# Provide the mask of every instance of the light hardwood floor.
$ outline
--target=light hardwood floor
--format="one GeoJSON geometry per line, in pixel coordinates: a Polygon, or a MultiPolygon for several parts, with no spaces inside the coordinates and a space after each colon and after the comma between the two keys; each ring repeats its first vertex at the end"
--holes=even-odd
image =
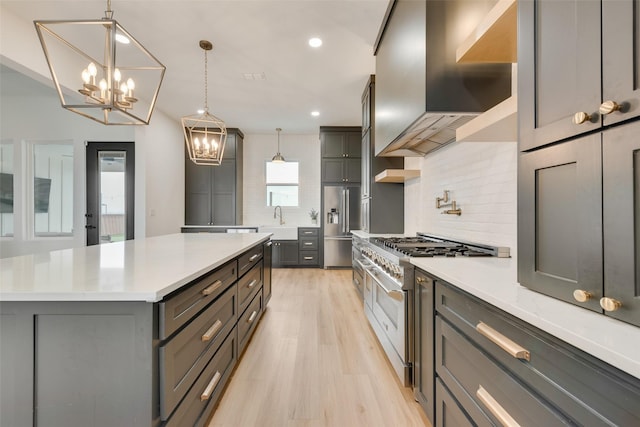
{"type": "Polygon", "coordinates": [[[249,426],[368,426],[430,426],[409,389],[401,386],[367,322],[357,292],[351,284],[351,270],[295,269],[273,269],[273,295],[249,345],[244,354],[208,427],[249,426]]]}

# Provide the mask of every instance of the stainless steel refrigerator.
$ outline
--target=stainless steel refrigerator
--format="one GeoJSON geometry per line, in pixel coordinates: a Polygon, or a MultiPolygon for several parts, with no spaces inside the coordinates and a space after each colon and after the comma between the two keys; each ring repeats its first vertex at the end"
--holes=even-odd
{"type": "Polygon", "coordinates": [[[359,186],[334,186],[324,185],[323,190],[323,216],[324,238],[324,268],[352,267],[351,254],[352,239],[351,230],[360,229],[360,219],[361,197],[359,186]]]}

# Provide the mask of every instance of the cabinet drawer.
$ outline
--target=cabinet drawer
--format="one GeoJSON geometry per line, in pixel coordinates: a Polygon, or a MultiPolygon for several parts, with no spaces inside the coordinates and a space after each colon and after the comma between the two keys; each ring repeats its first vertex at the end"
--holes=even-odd
{"type": "Polygon", "coordinates": [[[199,278],[192,284],[175,293],[159,304],[159,339],[165,339],[168,337],[194,316],[202,309],[226,290],[231,285],[237,280],[237,262],[233,260],[204,277],[199,278]]]}
{"type": "Polygon", "coordinates": [[[263,253],[263,248],[262,244],[254,247],[238,258],[238,268],[239,270],[238,277],[240,277],[246,273],[255,265],[262,259],[263,253]]]}
{"type": "Polygon", "coordinates": [[[509,425],[498,421],[497,415],[501,410],[521,426],[560,426],[570,423],[550,405],[540,399],[508,373],[483,354],[480,350],[439,316],[436,316],[436,372],[477,425],[509,425]]]}
{"type": "Polygon", "coordinates": [[[299,239],[303,238],[304,237],[318,237],[319,235],[319,228],[299,228],[298,231],[298,235],[299,239]]]}
{"type": "Polygon", "coordinates": [[[318,238],[316,237],[300,237],[298,241],[299,243],[299,250],[303,251],[306,250],[317,250],[318,248],[318,238]]]}
{"type": "Polygon", "coordinates": [[[300,253],[299,260],[299,264],[302,265],[318,265],[318,252],[316,251],[301,251],[300,253]]]}
{"type": "Polygon", "coordinates": [[[262,279],[261,275],[262,271],[262,264],[257,264],[249,272],[238,281],[238,291],[239,313],[242,314],[256,293],[262,287],[262,279]]]}
{"type": "Polygon", "coordinates": [[[560,408],[577,424],[593,426],[616,425],[640,425],[640,408],[631,402],[640,402],[640,380],[629,375],[536,328],[458,289],[438,282],[436,289],[436,311],[468,338],[524,383],[560,408]],[[530,354],[528,360],[515,357],[498,344],[505,343],[505,339],[530,354]]]}
{"type": "Polygon", "coordinates": [[[160,398],[161,420],[167,419],[226,337],[236,324],[237,318],[237,290],[235,285],[230,288],[167,343],[159,347],[160,381],[160,398]]]}
{"type": "Polygon", "coordinates": [[[239,347],[238,354],[242,354],[244,349],[255,329],[262,314],[263,308],[263,296],[262,291],[259,291],[250,304],[245,312],[238,321],[238,333],[239,347]]]}
{"type": "Polygon", "coordinates": [[[435,427],[471,427],[475,425],[467,416],[453,397],[442,383],[439,377],[436,379],[435,394],[435,427]]]}
{"type": "Polygon", "coordinates": [[[180,404],[165,426],[169,427],[190,426],[203,426],[219,399],[238,359],[237,346],[237,328],[234,328],[217,351],[184,399],[180,404]]]}

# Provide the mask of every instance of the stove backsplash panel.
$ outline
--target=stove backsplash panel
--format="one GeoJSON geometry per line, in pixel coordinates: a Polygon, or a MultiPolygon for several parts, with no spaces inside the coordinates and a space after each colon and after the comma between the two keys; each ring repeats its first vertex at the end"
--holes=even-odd
{"type": "Polygon", "coordinates": [[[431,153],[422,158],[405,158],[405,169],[418,169],[422,172],[419,178],[405,182],[405,234],[409,235],[424,231],[431,234],[497,246],[509,246],[512,258],[516,255],[517,243],[517,142],[456,142],[431,153]],[[457,205],[462,211],[461,216],[441,214],[446,209],[436,209],[436,197],[442,196],[444,190],[449,190],[450,199],[455,200],[457,205]]]}

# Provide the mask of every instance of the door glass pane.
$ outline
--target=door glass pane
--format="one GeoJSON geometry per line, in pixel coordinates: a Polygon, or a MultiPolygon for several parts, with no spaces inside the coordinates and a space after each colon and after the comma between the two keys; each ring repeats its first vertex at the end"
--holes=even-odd
{"type": "Polygon", "coordinates": [[[98,156],[99,160],[100,190],[100,220],[99,224],[100,238],[100,243],[107,243],[125,240],[126,227],[125,178],[126,153],[117,151],[100,151],[98,156]]]}
{"type": "Polygon", "coordinates": [[[34,234],[39,237],[48,236],[72,235],[73,231],[73,144],[50,144],[33,144],[33,194],[34,234]]]}

